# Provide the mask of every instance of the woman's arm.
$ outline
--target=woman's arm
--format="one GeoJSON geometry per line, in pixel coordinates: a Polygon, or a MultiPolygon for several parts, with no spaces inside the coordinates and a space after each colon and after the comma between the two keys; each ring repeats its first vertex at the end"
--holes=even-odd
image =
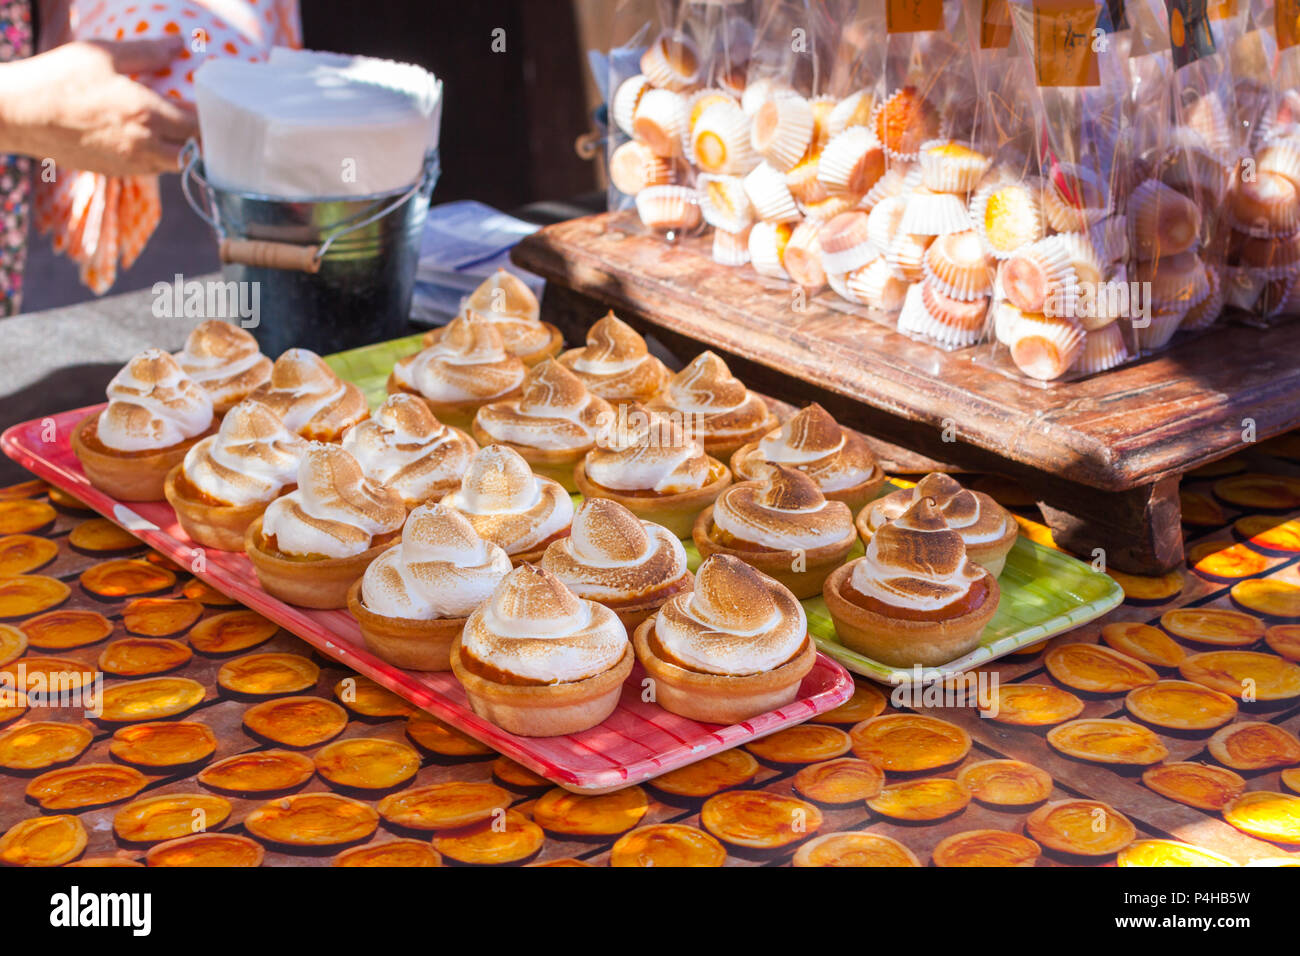
{"type": "Polygon", "coordinates": [[[171,63],[183,46],[179,38],[116,42],[71,42],[24,60],[0,64],[0,151],[54,160],[57,166],[117,175],[138,175],[177,170],[181,146],[197,129],[193,108],[158,95],[125,74],[157,70],[171,63]]]}

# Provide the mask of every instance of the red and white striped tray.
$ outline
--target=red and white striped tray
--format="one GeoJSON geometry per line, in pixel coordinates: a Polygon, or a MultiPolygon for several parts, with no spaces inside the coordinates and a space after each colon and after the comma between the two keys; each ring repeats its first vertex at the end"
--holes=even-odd
{"type": "Polygon", "coordinates": [[[395,668],[367,652],[354,619],[345,611],[315,611],[285,604],[263,591],[245,554],[201,548],[185,535],[167,502],[123,504],[91,486],[70,447],[70,436],[79,420],[103,406],[93,406],[15,425],[0,435],[0,446],[7,455],[46,481],[68,492],[216,588],[279,624],[324,654],[369,677],[424,710],[567,789],[583,793],[602,793],[652,778],[715,753],[802,722],[847,701],[853,690],[852,678],[842,666],[820,653],[793,703],[733,726],[703,724],[674,715],[639,698],[643,669],[634,665],[618,708],[604,723],[584,733],[554,738],[527,738],[509,734],[472,713],[460,683],[449,673],[420,673],[395,668]]]}

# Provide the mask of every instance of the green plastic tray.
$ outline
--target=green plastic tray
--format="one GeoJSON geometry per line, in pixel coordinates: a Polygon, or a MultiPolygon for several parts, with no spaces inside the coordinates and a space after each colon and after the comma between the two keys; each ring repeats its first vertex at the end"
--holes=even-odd
{"type": "MultiPolygon", "coordinates": [[[[969,654],[940,666],[919,672],[922,681],[958,674],[1098,618],[1118,606],[1123,600],[1123,590],[1114,579],[1063,553],[1038,544],[1021,536],[1009,554],[999,581],[1002,597],[996,614],[984,632],[980,645],[969,654]]],[[[422,333],[333,355],[325,359],[338,374],[361,388],[373,408],[385,399],[387,378],[395,361],[420,349],[422,333]]],[[[840,644],[823,600],[819,597],[804,600],[810,630],[820,649],[852,672],[895,686],[917,681],[918,671],[895,668],[849,649],[840,644]]],[[[684,543],[693,570],[701,560],[692,542],[684,543]]],[[[849,555],[848,561],[863,554],[861,543],[849,555]]],[[[887,484],[881,495],[897,489],[887,484]]]]}

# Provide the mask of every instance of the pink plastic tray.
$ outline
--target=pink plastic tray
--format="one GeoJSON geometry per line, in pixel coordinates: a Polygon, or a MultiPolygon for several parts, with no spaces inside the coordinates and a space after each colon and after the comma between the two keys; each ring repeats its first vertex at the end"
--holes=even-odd
{"type": "Polygon", "coordinates": [[[678,717],[640,699],[641,667],[634,666],[618,708],[602,725],[580,734],[553,738],[527,738],[509,734],[472,713],[460,685],[450,673],[418,673],[395,668],[368,653],[353,618],[345,611],[313,611],[282,603],[263,592],[245,554],[200,548],[184,534],[167,502],[124,504],[91,487],[69,445],[74,426],[99,405],[14,425],[0,436],[0,447],[11,458],[50,483],[70,493],[203,580],[290,631],[322,653],[375,680],[417,706],[567,789],[584,793],[606,792],[654,777],[721,751],[801,722],[841,704],[851,696],[854,683],[845,669],[821,653],[792,704],[732,726],[705,724],[678,717]]]}

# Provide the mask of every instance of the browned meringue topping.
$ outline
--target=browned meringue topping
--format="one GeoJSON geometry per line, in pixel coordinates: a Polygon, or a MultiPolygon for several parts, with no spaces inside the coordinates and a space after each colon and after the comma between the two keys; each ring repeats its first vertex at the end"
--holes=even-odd
{"type": "Polygon", "coordinates": [[[878,471],[875,456],[861,435],[843,428],[818,403],[813,403],[793,415],[779,428],[768,433],[754,446],[745,450],[733,463],[736,470],[746,478],[757,477],[764,462],[796,468],[814,479],[823,492],[834,492],[853,487],[871,478],[878,471]]]}
{"type": "Polygon", "coordinates": [[[270,408],[288,428],[309,439],[336,440],[344,430],[367,416],[368,408],[365,398],[356,386],[343,381],[318,354],[305,349],[296,348],[285,351],[273,364],[269,381],[256,389],[251,397],[270,408]]]}
{"type": "Polygon", "coordinates": [[[608,499],[588,498],[576,510],[570,537],[551,543],[543,557],[542,566],[562,581],[580,597],[598,601],[630,600],[649,594],[682,578],[687,572],[687,558],[681,542],[664,527],[638,518],[622,505],[608,499]]]}
{"type": "Polygon", "coordinates": [[[175,356],[185,373],[208,392],[218,412],[223,412],[249,395],[271,377],[272,361],[261,353],[256,340],[243,328],[221,320],[206,320],[195,327],[188,337],[185,348],[175,356]]]}
{"type": "Polygon", "coordinates": [[[398,384],[437,402],[459,402],[491,399],[514,391],[524,381],[525,369],[521,359],[508,353],[500,330],[491,320],[475,312],[467,312],[452,320],[425,350],[396,362],[393,373],[398,384]]]}
{"type": "Polygon", "coordinates": [[[611,311],[591,326],[587,333],[586,346],[566,351],[558,360],[577,375],[594,395],[615,402],[648,401],[657,394],[670,377],[668,369],[656,358],[649,353],[644,339],[611,311]]]}
{"type": "Polygon", "coordinates": [[[588,453],[584,465],[588,478],[602,487],[620,491],[641,491],[652,490],[665,494],[673,494],[700,488],[709,482],[711,465],[701,443],[688,435],[675,420],[635,405],[623,406],[612,428],[602,431],[593,450],[588,453]]]}
{"type": "Polygon", "coordinates": [[[721,358],[711,351],[705,351],[671,379],[662,395],[652,403],[651,408],[658,411],[671,411],[690,418],[702,438],[722,440],[744,435],[774,419],[766,404],[735,378],[721,358]]]}
{"type": "Polygon", "coordinates": [[[527,463],[516,451],[505,445],[491,445],[480,450],[472,459],[459,487],[444,498],[443,503],[463,514],[482,537],[500,546],[513,556],[532,550],[567,531],[574,513],[571,496],[554,480],[533,474],[527,463]]]}
{"type": "Polygon", "coordinates": [[[397,490],[408,503],[416,503],[445,493],[457,485],[478,445],[466,435],[439,422],[423,400],[406,393],[399,393],[391,396],[375,410],[371,418],[353,427],[344,436],[343,447],[354,455],[367,475],[397,490]]]}
{"type": "MultiPolygon", "coordinates": [[[[522,280],[503,269],[499,270],[482,282],[462,304],[462,314],[472,313],[493,325],[501,335],[503,346],[509,354],[517,356],[530,355],[548,347],[553,333],[539,320],[539,304],[534,294],[522,280]]],[[[433,345],[447,335],[451,328],[450,324],[442,329],[433,330],[425,336],[424,345],[433,345]]]]}
{"type": "Polygon", "coordinates": [[[986,494],[965,489],[955,478],[941,473],[931,473],[920,480],[913,489],[895,492],[871,504],[867,514],[866,524],[873,533],[886,522],[898,517],[914,503],[924,498],[930,498],[936,503],[946,523],[961,535],[965,544],[972,545],[995,541],[1003,537],[1012,519],[1006,511],[986,494]]]}
{"type": "Polygon", "coordinates": [[[553,359],[546,359],[531,370],[525,381],[523,394],[518,400],[493,403],[479,409],[475,424],[494,439],[531,448],[560,451],[589,449],[601,429],[612,423],[613,410],[609,403],[590,394],[580,379],[553,359]]]}
{"type": "Polygon", "coordinates": [[[852,512],[848,505],[839,501],[828,501],[811,478],[799,471],[779,466],[766,465],[763,479],[728,486],[714,504],[713,521],[719,530],[740,541],[754,543],[773,550],[810,549],[843,542],[854,534],[852,512]]]}

